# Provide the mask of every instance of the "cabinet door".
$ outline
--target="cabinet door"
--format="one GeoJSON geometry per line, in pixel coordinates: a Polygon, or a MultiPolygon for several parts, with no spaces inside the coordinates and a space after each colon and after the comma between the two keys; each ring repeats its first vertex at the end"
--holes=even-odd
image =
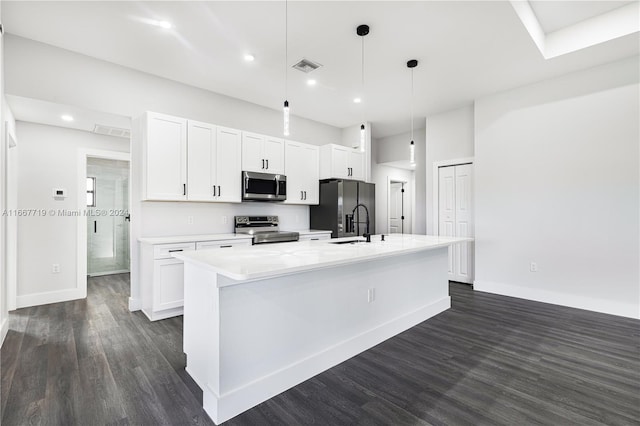
{"type": "Polygon", "coordinates": [[[263,153],[263,149],[265,138],[261,135],[246,132],[242,132],[242,171],[266,172],[266,162],[263,153]]]}
{"type": "Polygon", "coordinates": [[[215,165],[216,159],[216,130],[215,126],[188,120],[188,143],[187,156],[188,160],[187,199],[193,201],[210,201],[214,200],[213,187],[215,183],[216,175],[215,165]]]}
{"type": "Polygon", "coordinates": [[[177,259],[167,259],[165,260],[158,260],[154,261],[154,280],[153,311],[155,312],[183,306],[184,292],[184,265],[182,261],[177,259]]]}
{"type": "Polygon", "coordinates": [[[349,177],[350,179],[359,180],[364,180],[364,154],[355,150],[349,152],[349,158],[348,165],[351,169],[351,173],[349,177]]]}
{"type": "Polygon", "coordinates": [[[216,201],[227,202],[241,202],[241,159],[242,155],[241,144],[241,132],[237,130],[228,128],[217,127],[217,139],[216,162],[217,177],[213,184],[217,186],[216,201]]]}
{"type": "Polygon", "coordinates": [[[267,173],[280,174],[285,174],[285,144],[283,139],[270,137],[265,137],[263,153],[266,162],[265,166],[265,170],[267,173]]]}
{"type": "Polygon", "coordinates": [[[146,132],[144,140],[144,151],[146,170],[144,178],[146,191],[143,198],[153,200],[186,200],[187,166],[187,120],[156,113],[146,113],[146,132]]]}
{"type": "Polygon", "coordinates": [[[333,177],[340,178],[345,178],[350,179],[351,177],[348,170],[350,166],[349,163],[349,154],[352,149],[345,147],[333,146],[331,158],[332,164],[333,177]]]}
{"type": "Polygon", "coordinates": [[[303,185],[304,197],[304,203],[310,205],[317,205],[319,202],[319,151],[318,147],[305,145],[303,148],[302,158],[304,183],[303,185]]]}
{"type": "Polygon", "coordinates": [[[303,189],[304,188],[306,179],[304,175],[303,155],[304,153],[303,144],[287,140],[285,148],[285,173],[287,177],[287,198],[285,202],[287,204],[305,204],[303,189]]]}

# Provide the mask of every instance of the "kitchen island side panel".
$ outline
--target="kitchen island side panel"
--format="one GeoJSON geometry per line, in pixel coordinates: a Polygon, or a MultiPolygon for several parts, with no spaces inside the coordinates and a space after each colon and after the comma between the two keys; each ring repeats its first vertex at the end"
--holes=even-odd
{"type": "Polygon", "coordinates": [[[217,275],[218,287],[211,278],[215,273],[187,262],[186,267],[185,297],[185,351],[187,355],[187,370],[203,389],[204,407],[215,422],[220,423],[304,381],[449,308],[447,269],[447,246],[418,252],[226,286],[227,277],[217,275]],[[201,310],[209,311],[208,316],[195,312],[201,310]],[[193,351],[209,353],[204,356],[193,351]]]}

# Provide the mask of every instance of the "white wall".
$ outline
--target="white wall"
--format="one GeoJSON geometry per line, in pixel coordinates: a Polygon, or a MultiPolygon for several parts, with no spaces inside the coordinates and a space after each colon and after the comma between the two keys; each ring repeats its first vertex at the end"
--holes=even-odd
{"type": "Polygon", "coordinates": [[[639,58],[635,57],[477,100],[475,105],[476,269],[475,289],[479,290],[636,318],[640,318],[640,196],[639,155],[640,115],[638,75],[639,58]],[[531,261],[537,262],[539,271],[534,273],[529,271],[531,261]]]}
{"type": "MultiPolygon", "coordinates": [[[[389,234],[388,219],[388,184],[390,180],[407,182],[405,189],[405,211],[406,223],[411,228],[404,232],[412,233],[415,228],[415,215],[413,207],[415,204],[415,171],[388,166],[374,162],[372,165],[372,182],[375,183],[375,229],[377,234],[389,234]]],[[[372,145],[373,149],[372,154],[374,158],[380,158],[380,150],[384,150],[386,145],[395,145],[394,141],[386,139],[374,139],[372,145]]]]}
{"type": "Polygon", "coordinates": [[[18,154],[18,209],[43,209],[47,211],[47,216],[18,217],[18,271],[17,306],[22,307],[79,298],[76,286],[77,270],[77,217],[57,215],[58,209],[76,211],[79,197],[85,198],[84,188],[78,188],[78,150],[82,148],[128,152],[130,142],[125,139],[99,135],[82,131],[18,121],[16,131],[19,139],[18,154]],[[69,195],[63,201],[53,200],[52,188],[65,188],[69,195]],[[60,273],[52,273],[52,264],[60,264],[60,273]],[[50,210],[56,211],[56,215],[52,216],[50,210]]]}
{"type": "MultiPolygon", "coordinates": [[[[7,286],[7,277],[6,273],[7,259],[6,235],[7,231],[7,220],[5,216],[0,216],[0,346],[2,345],[8,331],[8,315],[7,294],[6,290],[7,286]]],[[[5,137],[4,125],[5,121],[4,101],[0,109],[0,148],[0,214],[7,208],[7,176],[6,172],[7,168],[7,141],[5,137]]],[[[0,99],[4,100],[4,36],[0,34],[0,99]]],[[[1,3],[0,5],[0,23],[1,21],[1,3]]]]}
{"type": "Polygon", "coordinates": [[[472,105],[462,108],[427,117],[426,122],[426,167],[425,171],[426,193],[426,233],[431,235],[437,233],[437,229],[434,225],[434,217],[433,208],[436,202],[433,189],[433,162],[474,156],[474,109],[472,105]]]}

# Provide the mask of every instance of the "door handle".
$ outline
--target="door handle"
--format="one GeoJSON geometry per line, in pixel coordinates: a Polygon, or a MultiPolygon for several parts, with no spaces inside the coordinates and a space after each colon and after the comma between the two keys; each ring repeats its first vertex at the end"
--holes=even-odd
{"type": "Polygon", "coordinates": [[[306,191],[302,191],[304,192],[304,200],[308,199],[307,198],[307,192],[306,191]]]}
{"type": "Polygon", "coordinates": [[[301,200],[304,200],[304,191],[301,191],[301,200]]]}
{"type": "Polygon", "coordinates": [[[169,253],[176,252],[181,252],[184,250],[182,249],[171,249],[173,250],[168,250],[169,253]]]}
{"type": "Polygon", "coordinates": [[[268,171],[269,167],[269,163],[267,158],[266,160],[266,168],[268,171]]]}
{"type": "Polygon", "coordinates": [[[94,221],[94,233],[97,233],[97,221],[94,221]]]}
{"type": "Polygon", "coordinates": [[[221,187],[222,186],[218,185],[218,196],[221,196],[221,187]]]}
{"type": "Polygon", "coordinates": [[[218,248],[229,248],[233,246],[231,245],[223,245],[218,248]]]}
{"type": "Polygon", "coordinates": [[[262,169],[265,169],[265,161],[266,160],[262,159],[262,169]]]}
{"type": "Polygon", "coordinates": [[[183,196],[186,196],[186,184],[183,184],[183,196]]]}
{"type": "Polygon", "coordinates": [[[216,187],[214,184],[213,189],[213,195],[215,198],[216,194],[216,187]]]}

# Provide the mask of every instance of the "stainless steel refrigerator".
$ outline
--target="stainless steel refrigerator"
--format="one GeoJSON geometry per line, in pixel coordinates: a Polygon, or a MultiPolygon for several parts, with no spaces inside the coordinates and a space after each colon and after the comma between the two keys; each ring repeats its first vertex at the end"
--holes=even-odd
{"type": "Polygon", "coordinates": [[[353,209],[359,204],[363,204],[369,212],[369,233],[375,234],[375,184],[349,180],[333,179],[320,181],[319,205],[311,205],[310,210],[310,229],[327,230],[332,230],[332,238],[355,236],[362,236],[366,231],[366,213],[364,208],[360,207],[353,209]]]}

